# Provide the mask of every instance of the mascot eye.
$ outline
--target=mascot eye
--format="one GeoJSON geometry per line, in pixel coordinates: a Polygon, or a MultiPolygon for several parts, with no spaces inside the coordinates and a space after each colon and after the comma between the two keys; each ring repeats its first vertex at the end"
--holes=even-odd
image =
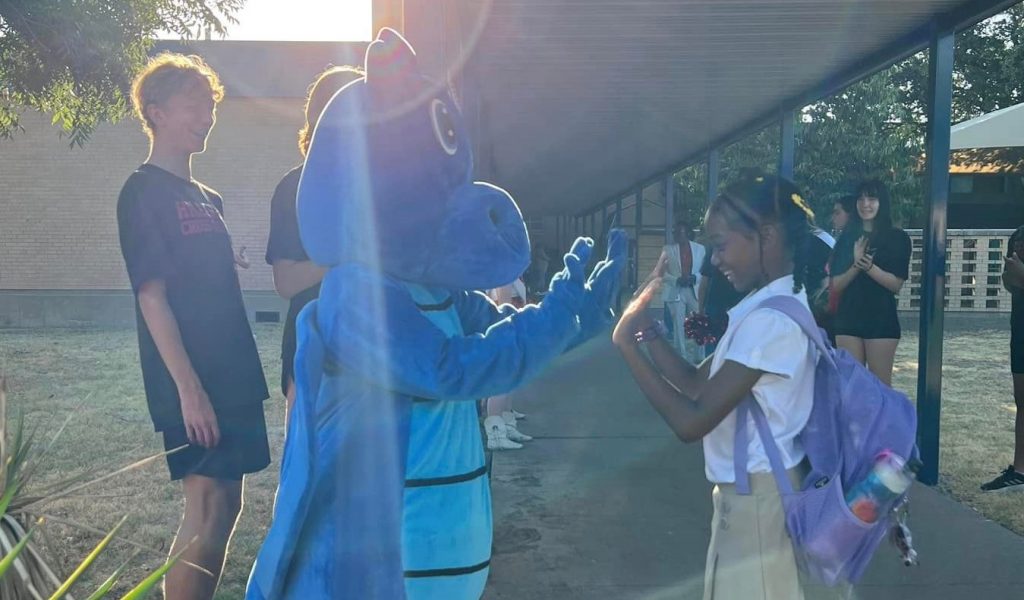
{"type": "Polygon", "coordinates": [[[441,146],[448,155],[455,155],[458,149],[458,140],[456,136],[454,121],[445,103],[439,99],[435,99],[431,104],[431,117],[435,135],[437,140],[441,146]]]}

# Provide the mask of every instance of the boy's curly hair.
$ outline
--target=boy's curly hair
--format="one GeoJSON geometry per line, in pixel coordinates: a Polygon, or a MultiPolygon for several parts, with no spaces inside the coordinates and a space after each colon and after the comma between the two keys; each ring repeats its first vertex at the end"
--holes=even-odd
{"type": "Polygon", "coordinates": [[[224,98],[224,89],[216,72],[199,56],[167,52],[163,52],[151,58],[147,64],[136,76],[132,85],[131,96],[134,112],[141,122],[148,136],[152,139],[154,125],[146,113],[146,108],[152,104],[160,104],[196,80],[205,81],[210,87],[214,101],[219,103],[224,98]]]}

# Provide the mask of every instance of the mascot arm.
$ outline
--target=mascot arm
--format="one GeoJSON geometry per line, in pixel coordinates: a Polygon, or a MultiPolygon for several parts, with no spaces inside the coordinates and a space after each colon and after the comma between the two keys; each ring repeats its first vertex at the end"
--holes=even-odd
{"type": "Polygon", "coordinates": [[[452,298],[456,309],[459,314],[463,330],[467,333],[483,333],[492,325],[518,312],[516,308],[510,304],[496,305],[494,301],[484,293],[479,291],[472,291],[468,292],[454,292],[452,298]]]}
{"type": "MultiPolygon", "coordinates": [[[[577,315],[583,295],[583,284],[573,285],[568,281],[550,294],[541,305],[513,313],[481,332],[449,338],[422,314],[402,285],[362,266],[352,264],[334,268],[324,280],[319,302],[319,323],[330,352],[343,369],[360,374],[377,385],[407,395],[427,398],[471,400],[507,392],[541,372],[548,363],[563,352],[580,331],[577,315]]],[[[491,317],[495,318],[498,309],[491,304],[491,317]]],[[[487,313],[486,307],[478,306],[478,310],[487,313]]]]}

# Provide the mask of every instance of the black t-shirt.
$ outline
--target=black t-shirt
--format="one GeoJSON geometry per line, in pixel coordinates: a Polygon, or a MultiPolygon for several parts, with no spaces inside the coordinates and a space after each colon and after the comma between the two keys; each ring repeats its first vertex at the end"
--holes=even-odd
{"type": "MultiPolygon", "coordinates": [[[[1016,335],[1024,336],[1024,290],[1011,291],[1011,332],[1016,335]]],[[[1017,229],[1009,238],[1007,253],[1008,258],[1015,252],[1024,260],[1024,226],[1017,229]]]]}
{"type": "MultiPolygon", "coordinates": [[[[895,295],[865,273],[858,273],[841,295],[837,315],[838,320],[849,323],[875,319],[896,320],[897,311],[897,300],[895,295]]],[[[903,230],[894,227],[874,234],[869,239],[868,251],[873,254],[875,266],[903,280],[908,279],[912,244],[909,236],[903,230]]],[[[849,268],[854,245],[861,234],[851,231],[849,235],[844,234],[838,243],[833,257],[831,272],[833,276],[839,275],[849,268]]]]}
{"type": "MultiPolygon", "coordinates": [[[[177,322],[184,348],[197,375],[215,410],[263,401],[269,396],[256,345],[246,312],[234,262],[232,243],[223,219],[223,201],[216,192],[196,182],[185,180],[156,166],[144,164],[128,178],[119,196],[117,212],[121,249],[133,290],[137,294],[143,284],[152,280],[164,280],[167,300],[177,322]]],[[[183,423],[177,388],[161,357],[136,301],[137,326],[143,377],[150,413],[157,432],[183,423]]]]}
{"type": "MultiPolygon", "coordinates": [[[[298,166],[287,173],[278,184],[271,201],[270,231],[265,258],[268,265],[282,259],[300,262],[310,260],[302,244],[297,220],[296,207],[297,190],[303,167],[298,166]]],[[[286,375],[291,373],[291,362],[295,355],[296,335],[295,329],[297,315],[308,303],[319,296],[320,285],[319,283],[300,292],[291,298],[285,324],[282,342],[282,359],[285,364],[286,375]]]]}
{"type": "Polygon", "coordinates": [[[705,299],[704,313],[710,316],[718,316],[724,314],[741,300],[746,295],[742,292],[738,292],[718,268],[711,263],[712,252],[709,248],[705,255],[700,271],[701,275],[708,278],[707,289],[705,299]]]}

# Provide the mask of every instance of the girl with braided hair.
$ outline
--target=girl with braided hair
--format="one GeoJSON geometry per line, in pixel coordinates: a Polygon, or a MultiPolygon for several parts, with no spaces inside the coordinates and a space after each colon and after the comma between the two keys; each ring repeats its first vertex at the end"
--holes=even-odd
{"type": "Polygon", "coordinates": [[[721,192],[705,217],[713,264],[722,271],[736,289],[748,295],[729,311],[729,325],[714,354],[697,366],[684,362],[672,349],[648,315],[647,306],[657,291],[657,283],[645,288],[627,308],[612,336],[645,396],[683,442],[703,441],[706,477],[714,484],[712,533],[707,557],[704,598],[763,598],[771,600],[803,599],[804,593],[785,522],[782,503],[766,452],[751,420],[739,425],[746,428],[750,494],[738,494],[734,453],[737,427],[736,407],[750,394],[762,408],[790,478],[796,487],[806,473],[805,454],[798,437],[808,421],[813,402],[816,349],[797,324],[786,315],[760,305],[774,296],[789,296],[808,307],[804,286],[808,283],[808,252],[814,218],[794,183],[770,176],[751,176],[721,192]]]}

